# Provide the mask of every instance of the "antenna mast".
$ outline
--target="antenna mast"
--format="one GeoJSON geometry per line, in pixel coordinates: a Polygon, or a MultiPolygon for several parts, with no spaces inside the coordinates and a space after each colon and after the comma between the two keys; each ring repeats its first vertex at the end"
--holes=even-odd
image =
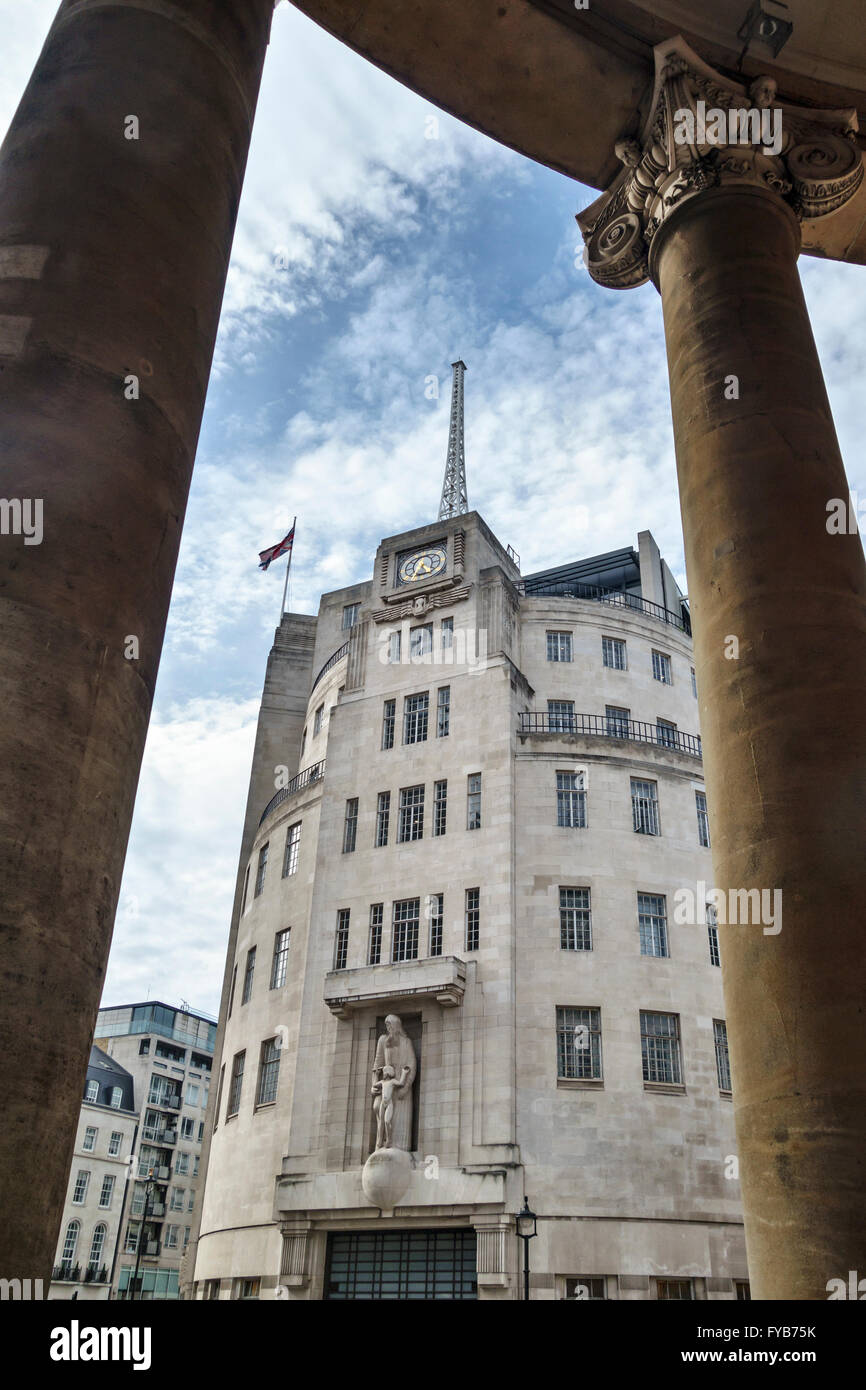
{"type": "Polygon", "coordinates": [[[468,512],[464,438],[464,375],[466,368],[461,359],[452,364],[453,376],[448,453],[438,518],[442,520],[468,512]]]}

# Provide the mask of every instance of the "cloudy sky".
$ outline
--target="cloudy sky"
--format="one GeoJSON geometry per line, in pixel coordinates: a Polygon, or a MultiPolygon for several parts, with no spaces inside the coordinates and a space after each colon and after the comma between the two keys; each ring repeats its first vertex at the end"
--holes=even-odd
{"type": "MultiPolygon", "coordinates": [[[[446,452],[451,360],[465,359],[469,499],[501,539],[520,552],[524,572],[636,542],[637,531],[650,528],[685,589],[660,302],[652,286],[619,294],[596,288],[581,266],[574,214],[596,194],[497,145],[449,118],[343,47],[284,2],[275,15],[125,871],[104,1003],[153,997],[217,1011],[258,700],[281,595],[282,566],[260,574],[256,554],[298,520],[291,607],[315,613],[320,593],[366,578],[379,537],[435,520],[446,452]],[[438,401],[424,394],[430,376],[442,383],[438,401]]],[[[866,474],[857,440],[866,350],[866,275],[859,269],[803,259],[801,269],[852,487],[866,494],[866,474]]],[[[57,0],[0,0],[4,61],[0,75],[0,131],[10,120],[57,6],[57,0]]]]}

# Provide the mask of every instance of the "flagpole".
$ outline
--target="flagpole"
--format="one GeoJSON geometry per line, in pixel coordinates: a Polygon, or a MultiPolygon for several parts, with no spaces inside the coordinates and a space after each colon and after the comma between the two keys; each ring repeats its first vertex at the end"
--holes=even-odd
{"type": "Polygon", "coordinates": [[[294,532],[297,518],[295,516],[292,527],[292,546],[289,553],[283,592],[281,606],[280,624],[285,610],[285,604],[294,545],[294,532]]]}

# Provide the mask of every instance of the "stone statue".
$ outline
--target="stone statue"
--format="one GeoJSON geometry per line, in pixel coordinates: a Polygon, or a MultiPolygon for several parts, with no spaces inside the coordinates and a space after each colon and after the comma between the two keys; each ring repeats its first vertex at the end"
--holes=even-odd
{"type": "Polygon", "coordinates": [[[400,1017],[392,1014],[387,1016],[385,1022],[386,1031],[378,1038],[372,1077],[375,1113],[377,1117],[376,1149],[393,1148],[411,1151],[413,1086],[417,1069],[416,1057],[412,1043],[404,1031],[400,1017]],[[390,1117],[386,1120],[386,1111],[390,1111],[390,1117]]]}
{"type": "Polygon", "coordinates": [[[372,1106],[377,1116],[377,1128],[376,1149],[393,1148],[393,1122],[395,1105],[400,1096],[410,1069],[408,1065],[403,1065],[399,1082],[395,1077],[394,1067],[388,1066],[382,1067],[382,1079],[373,1083],[372,1092],[375,1098],[372,1106]]]}

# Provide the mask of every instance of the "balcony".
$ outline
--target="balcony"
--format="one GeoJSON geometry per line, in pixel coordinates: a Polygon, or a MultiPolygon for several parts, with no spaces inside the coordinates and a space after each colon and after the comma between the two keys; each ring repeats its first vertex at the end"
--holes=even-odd
{"type": "Polygon", "coordinates": [[[636,595],[620,590],[608,590],[577,582],[558,584],[548,584],[526,590],[525,581],[520,581],[517,586],[521,596],[526,598],[545,597],[581,599],[626,609],[645,615],[676,628],[687,636],[691,637],[691,626],[688,610],[684,607],[679,615],[660,605],[636,595]]]}
{"type": "Polygon", "coordinates": [[[408,1002],[422,996],[432,996],[442,1007],[455,1007],[463,1003],[467,969],[464,960],[453,956],[440,956],[330,972],[325,976],[324,1001],[336,1017],[348,1018],[353,1010],[395,1003],[399,1000],[408,1002]]]}
{"type": "Polygon", "coordinates": [[[619,719],[612,716],[573,713],[559,714],[529,712],[519,714],[518,735],[521,739],[534,735],[556,735],[600,737],[623,742],[636,742],[648,744],[702,759],[701,736],[681,732],[676,729],[645,722],[619,719]]]}
{"type": "Polygon", "coordinates": [[[318,763],[306,769],[295,777],[284,787],[278,790],[265,807],[260,819],[259,826],[263,823],[273,810],[294,793],[323,778],[325,766],[325,759],[318,763]]]}

